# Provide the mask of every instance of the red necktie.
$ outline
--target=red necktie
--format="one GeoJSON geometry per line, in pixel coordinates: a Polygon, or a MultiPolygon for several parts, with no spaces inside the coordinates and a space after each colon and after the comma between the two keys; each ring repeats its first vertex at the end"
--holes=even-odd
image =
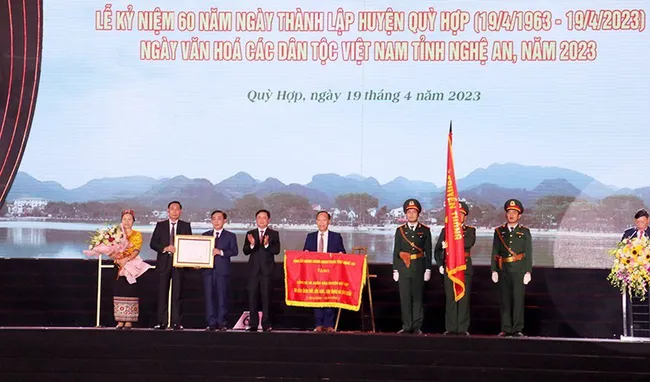
{"type": "Polygon", "coordinates": [[[264,245],[263,244],[264,240],[264,231],[260,231],[260,244],[264,245]]]}

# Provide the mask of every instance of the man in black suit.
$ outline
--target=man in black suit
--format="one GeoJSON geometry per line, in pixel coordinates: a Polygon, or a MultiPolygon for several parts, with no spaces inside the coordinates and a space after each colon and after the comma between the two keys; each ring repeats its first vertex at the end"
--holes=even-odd
{"type": "Polygon", "coordinates": [[[168,213],[169,219],[157,223],[150,242],[150,248],[157,252],[157,263],[156,270],[159,274],[159,285],[157,315],[158,324],[153,328],[157,330],[164,330],[167,326],[169,286],[172,279],[171,308],[171,326],[173,330],[182,330],[181,320],[182,314],[181,298],[184,269],[173,267],[173,255],[177,249],[174,246],[174,239],[176,235],[192,235],[190,223],[180,220],[182,209],[181,203],[177,201],[173,201],[168,204],[168,213]]]}
{"type": "Polygon", "coordinates": [[[623,236],[621,240],[636,238],[650,237],[650,232],[648,232],[649,217],[650,215],[647,210],[643,209],[639,209],[635,214],[635,227],[629,228],[625,230],[623,236]]]}
{"type": "Polygon", "coordinates": [[[215,248],[213,249],[214,261],[214,265],[212,269],[205,269],[202,271],[203,275],[206,305],[206,309],[207,331],[213,331],[218,330],[223,331],[227,331],[227,320],[226,322],[228,302],[227,299],[229,278],[231,271],[231,257],[237,256],[238,252],[238,248],[235,234],[222,228],[227,220],[227,214],[220,210],[214,210],[211,215],[211,221],[214,229],[202,233],[205,236],[215,236],[215,248]]]}
{"type": "Polygon", "coordinates": [[[250,256],[249,261],[250,272],[248,289],[249,297],[249,308],[250,314],[248,331],[257,332],[259,322],[258,311],[258,301],[261,294],[263,316],[262,321],[262,327],[264,331],[271,331],[271,326],[270,313],[269,309],[271,300],[271,279],[275,263],[274,258],[280,251],[280,241],[278,232],[268,227],[270,216],[270,212],[264,209],[257,211],[255,216],[256,220],[257,228],[247,232],[247,239],[243,247],[243,251],[245,255],[250,256]]]}

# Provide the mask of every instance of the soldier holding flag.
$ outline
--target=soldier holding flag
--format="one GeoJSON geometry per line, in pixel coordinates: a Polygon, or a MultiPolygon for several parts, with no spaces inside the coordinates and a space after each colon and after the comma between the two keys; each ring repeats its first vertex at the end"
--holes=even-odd
{"type": "Polygon", "coordinates": [[[476,228],[464,224],[469,211],[467,203],[463,201],[459,202],[460,222],[462,224],[464,243],[464,252],[466,268],[464,272],[465,282],[465,295],[456,302],[453,282],[445,272],[445,263],[447,244],[445,240],[446,234],[445,228],[443,228],[439,236],[434,252],[435,258],[440,274],[444,275],[444,284],[446,300],[445,309],[445,335],[469,335],[468,329],[470,322],[470,303],[472,276],[473,272],[470,254],[476,240],[476,228]]]}
{"type": "Polygon", "coordinates": [[[423,296],[424,282],[429,281],[431,276],[432,256],[432,240],[430,228],[418,222],[419,216],[422,209],[419,201],[415,199],[409,199],[404,203],[403,208],[407,218],[407,223],[396,228],[393,258],[393,280],[399,283],[399,289],[401,306],[402,328],[398,333],[422,335],[421,329],[423,320],[423,296]]]}
{"type": "Polygon", "coordinates": [[[520,218],[524,211],[523,203],[516,199],[509,199],[504,206],[506,214],[507,223],[495,229],[493,243],[491,266],[493,283],[499,283],[501,299],[501,331],[498,336],[508,336],[523,337],[522,331],[524,326],[524,303],[525,287],[531,280],[532,262],[532,237],[529,229],[519,224],[520,218]]]}

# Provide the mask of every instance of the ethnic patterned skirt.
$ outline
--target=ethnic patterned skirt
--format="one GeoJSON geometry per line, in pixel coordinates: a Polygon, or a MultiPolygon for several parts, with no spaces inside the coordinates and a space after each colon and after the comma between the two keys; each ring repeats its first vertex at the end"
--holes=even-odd
{"type": "Polygon", "coordinates": [[[114,296],[113,300],[115,321],[120,322],[134,322],[138,321],[139,311],[139,301],[137,288],[137,284],[129,284],[124,276],[119,276],[114,282],[114,296]]]}

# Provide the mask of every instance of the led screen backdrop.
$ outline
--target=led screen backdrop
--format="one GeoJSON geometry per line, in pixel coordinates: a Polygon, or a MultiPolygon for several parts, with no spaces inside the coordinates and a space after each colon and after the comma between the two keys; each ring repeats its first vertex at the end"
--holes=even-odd
{"type": "MultiPolygon", "coordinates": [[[[650,205],[650,185],[645,171],[650,42],[646,28],[648,5],[643,1],[550,1],[490,2],[342,1],[316,5],[311,2],[161,1],[139,5],[124,1],[64,1],[26,2],[11,0],[12,13],[0,15],[2,34],[12,33],[13,39],[3,39],[0,95],[3,108],[2,153],[8,157],[2,172],[2,185],[12,185],[0,214],[0,257],[82,258],[89,231],[118,219],[123,207],[136,209],[137,225],[148,241],[155,221],[165,218],[167,202],[178,198],[183,204],[183,215],[199,233],[210,228],[208,213],[216,207],[228,211],[230,228],[238,235],[240,245],[257,209],[265,207],[272,211],[272,224],[280,230],[283,249],[302,249],[306,233],[315,229],[315,210],[324,209],[333,214],[333,230],[342,232],[346,247],[367,246],[372,262],[390,262],[395,228],[405,220],[400,208],[407,197],[418,197],[425,209],[421,218],[437,238],[444,215],[442,201],[448,127],[453,120],[455,165],[460,195],[470,204],[469,223],[478,227],[475,263],[488,263],[494,227],[504,222],[503,203],[512,196],[521,200],[526,208],[522,223],[533,229],[536,266],[609,268],[607,249],[613,246],[637,209],[650,205]],[[24,153],[20,167],[13,172],[14,163],[24,153]]],[[[143,251],[144,258],[153,258],[153,252],[143,251]]]]}

